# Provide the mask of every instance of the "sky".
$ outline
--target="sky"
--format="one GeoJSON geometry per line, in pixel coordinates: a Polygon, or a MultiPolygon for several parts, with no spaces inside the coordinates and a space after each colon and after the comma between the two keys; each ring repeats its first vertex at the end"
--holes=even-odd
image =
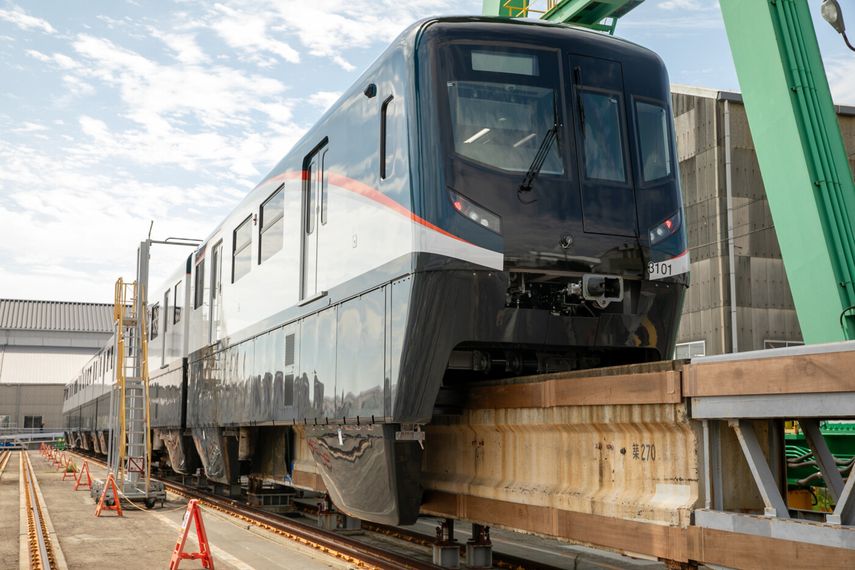
{"type": "MultiPolygon", "coordinates": [[[[481,0],[320,0],[242,1],[45,0],[25,2],[0,1],[0,298],[111,302],[116,277],[133,280],[136,250],[153,220],[152,238],[203,238],[275,164],[336,99],[407,25],[429,15],[480,14],[481,0]]],[[[617,35],[651,48],[663,57],[673,82],[735,91],[739,90],[717,0],[648,0],[619,23],[617,35]]],[[[817,16],[820,0],[809,0],[835,102],[855,104],[855,54],[846,49],[839,35],[817,16]]],[[[155,246],[151,282],[157,284],[190,252],[186,248],[155,246]]],[[[850,21],[855,22],[855,0],[841,2],[850,21]]]]}

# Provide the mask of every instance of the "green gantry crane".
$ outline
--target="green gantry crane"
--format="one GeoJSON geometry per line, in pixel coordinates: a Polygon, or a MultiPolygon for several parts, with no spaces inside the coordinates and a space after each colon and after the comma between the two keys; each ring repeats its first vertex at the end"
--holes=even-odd
{"type": "MultiPolygon", "coordinates": [[[[855,188],[814,29],[807,0],[719,0],[764,183],[804,341],[811,344],[855,338],[855,188]]],[[[484,15],[522,17],[538,12],[543,20],[572,24],[613,34],[618,19],[641,4],[644,0],[548,0],[541,10],[531,0],[483,0],[484,15]]],[[[823,15],[846,40],[842,17],[836,0],[823,0],[823,15]]]]}

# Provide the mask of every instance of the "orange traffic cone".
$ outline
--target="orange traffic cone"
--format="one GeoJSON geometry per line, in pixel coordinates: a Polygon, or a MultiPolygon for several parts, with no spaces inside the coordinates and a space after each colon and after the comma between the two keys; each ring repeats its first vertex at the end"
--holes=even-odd
{"type": "Polygon", "coordinates": [[[103,489],[97,506],[96,507],[95,516],[99,518],[103,509],[116,511],[119,517],[123,516],[120,497],[118,491],[112,471],[108,476],[103,489]],[[107,504],[107,500],[106,497],[108,488],[112,489],[112,505],[107,504]]]}
{"type": "Polygon", "coordinates": [[[91,491],[92,482],[90,474],[88,465],[88,461],[84,460],[82,467],[78,474],[74,488],[74,491],[78,490],[81,484],[84,473],[85,471],[86,478],[86,482],[82,484],[85,484],[91,491]]]}
{"type": "Polygon", "coordinates": [[[185,559],[200,560],[203,568],[214,570],[214,563],[201,515],[201,511],[196,498],[189,501],[182,525],[179,537],[172,554],[169,566],[169,570],[178,570],[180,562],[185,559]],[[199,552],[187,553],[183,551],[189,532],[191,519],[195,522],[196,533],[199,543],[199,552]]]}
{"type": "Polygon", "coordinates": [[[76,475],[78,471],[75,464],[71,461],[69,461],[63,473],[62,480],[66,480],[68,477],[72,480],[76,479],[75,475],[76,475]]]}

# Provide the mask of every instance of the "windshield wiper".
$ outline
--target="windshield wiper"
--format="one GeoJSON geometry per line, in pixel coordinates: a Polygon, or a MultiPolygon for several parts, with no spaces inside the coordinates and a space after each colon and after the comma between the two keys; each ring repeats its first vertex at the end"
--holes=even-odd
{"type": "Polygon", "coordinates": [[[553,143],[558,137],[559,124],[556,100],[553,101],[554,121],[553,126],[548,130],[540,144],[532,162],[527,171],[518,190],[518,198],[524,203],[531,203],[537,200],[526,201],[522,199],[522,193],[531,191],[535,180],[539,174],[548,155],[553,143]]]}
{"type": "Polygon", "coordinates": [[[551,148],[552,144],[557,137],[558,123],[548,130],[541,143],[534,158],[519,187],[518,191],[518,195],[522,193],[531,191],[535,180],[541,170],[551,148]]]}

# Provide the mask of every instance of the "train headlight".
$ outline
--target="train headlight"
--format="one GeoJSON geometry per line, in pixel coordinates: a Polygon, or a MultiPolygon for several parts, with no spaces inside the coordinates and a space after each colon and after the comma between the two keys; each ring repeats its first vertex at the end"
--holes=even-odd
{"type": "Polygon", "coordinates": [[[672,235],[680,228],[681,218],[680,214],[678,211],[676,214],[650,229],[649,234],[650,244],[653,245],[663,240],[672,235]]]}
{"type": "Polygon", "coordinates": [[[449,191],[453,206],[460,214],[468,218],[472,221],[487,228],[494,232],[501,233],[501,220],[500,216],[473,202],[467,198],[453,191],[449,191]]]}

